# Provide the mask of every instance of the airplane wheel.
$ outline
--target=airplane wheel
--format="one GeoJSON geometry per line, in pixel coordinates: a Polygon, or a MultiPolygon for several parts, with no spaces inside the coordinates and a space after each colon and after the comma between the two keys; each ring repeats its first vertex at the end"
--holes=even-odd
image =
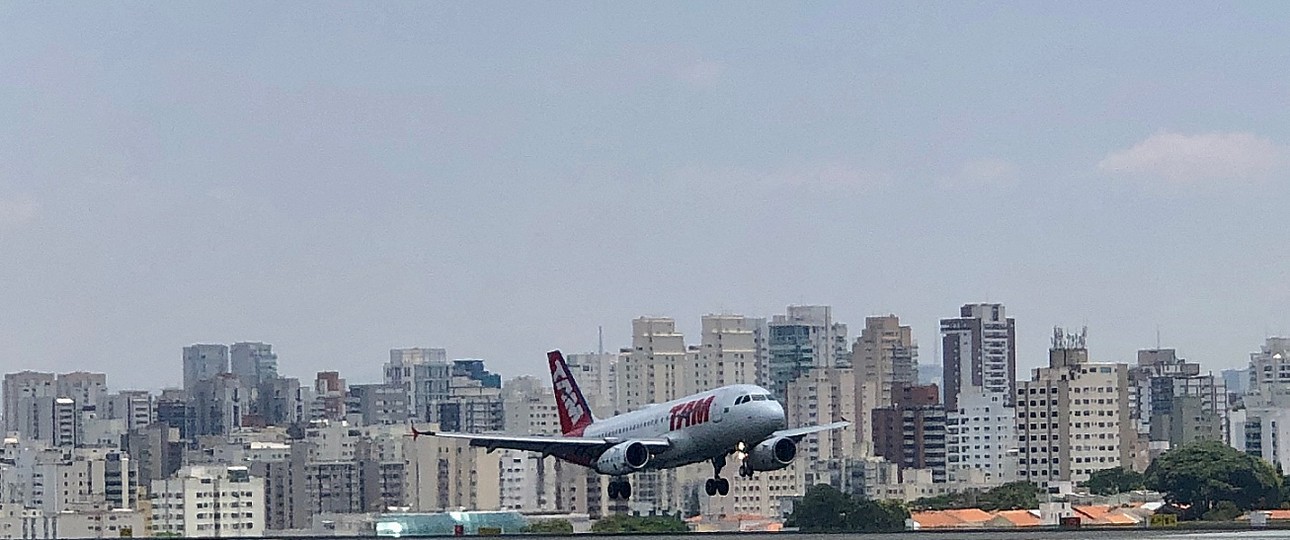
{"type": "Polygon", "coordinates": [[[619,492],[621,499],[626,500],[630,499],[632,492],[631,484],[627,481],[622,481],[620,487],[619,492]]]}
{"type": "Polygon", "coordinates": [[[717,480],[716,481],[716,490],[721,496],[725,496],[729,494],[729,490],[730,486],[728,479],[722,478],[717,480]]]}
{"type": "Polygon", "coordinates": [[[619,482],[615,481],[611,481],[608,485],[608,496],[610,500],[615,500],[619,498],[619,482]]]}
{"type": "Polygon", "coordinates": [[[715,496],[717,493],[716,481],[710,478],[706,480],[705,485],[705,491],[708,496],[715,496]]]}
{"type": "Polygon", "coordinates": [[[741,464],[739,471],[739,474],[741,477],[750,478],[752,477],[752,473],[751,468],[746,464],[741,464]]]}

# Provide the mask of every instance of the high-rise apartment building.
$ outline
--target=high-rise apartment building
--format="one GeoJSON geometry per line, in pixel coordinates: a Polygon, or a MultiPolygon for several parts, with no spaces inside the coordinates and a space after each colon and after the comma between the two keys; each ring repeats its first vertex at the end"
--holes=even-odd
{"type": "Polygon", "coordinates": [[[960,308],[960,317],[941,320],[944,403],[948,410],[958,409],[959,394],[973,390],[1002,396],[1008,406],[1013,405],[1016,387],[1015,376],[1016,366],[1015,327],[1013,318],[1007,318],[1003,304],[966,304],[960,308]]]}
{"type": "Polygon", "coordinates": [[[998,485],[1016,480],[1019,455],[1016,430],[1017,420],[1015,408],[1006,405],[1004,395],[974,391],[960,394],[958,402],[958,409],[947,411],[948,468],[951,478],[970,478],[976,471],[985,485],[998,485]]]}
{"type": "Polygon", "coordinates": [[[0,477],[0,488],[6,500],[28,508],[40,509],[49,514],[90,509],[104,510],[133,508],[136,494],[129,455],[115,449],[93,448],[49,448],[38,445],[25,444],[14,452],[10,473],[0,477]]]}
{"type": "Polygon", "coordinates": [[[1250,354],[1249,373],[1249,392],[1244,400],[1247,408],[1290,408],[1290,337],[1269,337],[1259,351],[1250,354]]]}
{"type": "Polygon", "coordinates": [[[441,429],[445,431],[454,431],[475,433],[503,431],[505,425],[505,415],[500,383],[496,386],[491,386],[491,382],[488,378],[481,379],[468,376],[453,376],[450,382],[448,397],[436,403],[436,415],[441,429]]]}
{"type": "Polygon", "coordinates": [[[158,397],[156,404],[156,422],[178,430],[178,440],[191,441],[197,436],[196,413],[195,406],[190,400],[190,393],[180,389],[164,389],[158,397]]]}
{"type": "Polygon", "coordinates": [[[229,372],[229,351],[227,346],[220,344],[196,344],[183,348],[183,389],[191,394],[199,382],[211,379],[220,374],[229,372]]]}
{"type": "MultiPolygon", "coordinates": [[[[103,373],[77,372],[58,374],[25,371],[5,375],[3,391],[6,430],[17,433],[26,439],[43,442],[52,446],[75,446],[86,440],[85,427],[99,419],[99,410],[107,398],[106,377],[103,373]]],[[[98,423],[97,428],[106,424],[98,423]]]]}
{"type": "Polygon", "coordinates": [[[198,381],[189,395],[191,405],[193,436],[227,436],[243,425],[243,417],[250,411],[250,392],[243,387],[239,379],[230,373],[222,373],[211,378],[198,381]]]}
{"type": "Polygon", "coordinates": [[[1150,454],[1144,459],[1139,459],[1136,465],[1143,470],[1150,460],[1172,447],[1201,439],[1227,441],[1228,394],[1223,381],[1210,374],[1202,374],[1200,364],[1187,361],[1178,357],[1174,349],[1144,349],[1137,352],[1137,364],[1130,369],[1130,413],[1139,441],[1145,441],[1150,454]]]}
{"type": "Polygon", "coordinates": [[[695,385],[684,378],[687,351],[683,334],[677,331],[675,321],[670,318],[658,318],[643,317],[632,320],[633,333],[631,349],[619,360],[620,389],[619,393],[622,401],[617,408],[622,412],[628,412],[653,403],[659,403],[687,395],[687,390],[695,385]]]}
{"type": "Polygon", "coordinates": [[[874,436],[874,454],[908,469],[931,469],[933,482],[942,483],[947,480],[947,437],[945,408],[939,403],[940,391],[937,386],[904,386],[891,406],[875,409],[872,413],[874,436]]]}
{"type": "Polygon", "coordinates": [[[1091,473],[1104,469],[1130,465],[1136,432],[1130,414],[1129,369],[1126,363],[1094,363],[1089,360],[1085,334],[1068,334],[1056,328],[1050,352],[1048,367],[1034,369],[1031,380],[1019,383],[1016,408],[1020,453],[1019,476],[1036,483],[1055,480],[1080,482],[1088,479],[1091,473]]]}
{"type": "Polygon", "coordinates": [[[107,390],[106,375],[102,373],[76,372],[58,374],[56,381],[56,391],[59,397],[69,398],[75,401],[78,409],[88,411],[95,411],[103,402],[107,396],[107,390]]]}
{"type": "Polygon", "coordinates": [[[739,315],[710,315],[702,316],[700,343],[697,353],[699,379],[695,388],[695,392],[727,385],[756,383],[759,358],[756,336],[757,320],[752,320],[739,315]]]}
{"type": "Polygon", "coordinates": [[[865,326],[852,348],[852,361],[856,369],[857,377],[866,380],[877,381],[880,392],[878,402],[882,407],[894,404],[894,397],[899,395],[903,386],[918,385],[918,369],[917,346],[912,336],[912,329],[908,326],[901,326],[898,316],[888,315],[877,317],[867,317],[865,326]]]}
{"type": "Polygon", "coordinates": [[[453,511],[465,508],[476,510],[496,510],[501,508],[501,495],[499,479],[501,475],[500,462],[497,455],[488,453],[483,448],[471,447],[467,441],[431,437],[415,439],[403,438],[405,505],[413,512],[430,512],[453,511]]]}
{"type": "Polygon", "coordinates": [[[325,371],[316,373],[314,388],[314,399],[311,407],[310,418],[314,420],[321,419],[333,421],[340,421],[345,419],[346,412],[345,408],[348,392],[345,381],[336,371],[325,371]]]}
{"type": "Polygon", "coordinates": [[[153,480],[151,487],[152,501],[151,531],[153,536],[171,535],[184,538],[230,537],[254,537],[263,536],[265,525],[264,479],[251,476],[248,468],[243,466],[189,466],[170,478],[153,480]]]}
{"type": "Polygon", "coordinates": [[[364,426],[379,425],[405,425],[408,420],[407,396],[401,387],[384,384],[349,385],[349,395],[346,406],[346,411],[349,418],[364,426]]]}
{"type": "Polygon", "coordinates": [[[240,342],[232,345],[229,349],[232,373],[238,376],[247,387],[257,387],[259,384],[278,378],[278,357],[272,350],[272,345],[258,342],[240,342]]]}
{"type": "Polygon", "coordinates": [[[1261,457],[1284,468],[1290,468],[1290,452],[1281,451],[1290,437],[1290,337],[1268,337],[1258,352],[1251,353],[1248,371],[1248,392],[1243,399],[1245,410],[1241,412],[1244,417],[1239,426],[1232,426],[1231,431],[1239,435],[1239,439],[1231,441],[1234,446],[1243,447],[1246,453],[1261,457]]]}
{"type": "MultiPolygon", "coordinates": [[[[842,421],[850,421],[857,413],[855,386],[855,373],[853,368],[815,368],[789,384],[789,398],[785,403],[787,425],[792,426],[822,425],[842,421]]],[[[857,442],[854,423],[844,428],[808,435],[799,442],[797,455],[807,464],[811,464],[854,456],[857,442]]]]}
{"type": "Polygon", "coordinates": [[[438,422],[437,413],[437,404],[448,397],[453,368],[447,357],[445,349],[436,348],[410,348],[406,349],[391,349],[390,354],[390,361],[384,365],[384,384],[401,387],[406,392],[410,418],[425,422],[438,422]]]}
{"type": "Polygon", "coordinates": [[[810,369],[818,367],[851,367],[846,325],[833,321],[831,306],[788,306],[786,315],[775,315],[768,324],[768,364],[770,389],[774,395],[782,399],[789,384],[810,369]]]}
{"type": "Polygon", "coordinates": [[[5,427],[7,432],[17,432],[28,438],[33,438],[32,433],[34,429],[35,416],[32,410],[32,401],[39,399],[52,399],[58,397],[55,384],[56,376],[52,373],[44,373],[29,371],[5,374],[3,390],[5,427]]]}
{"type": "Polygon", "coordinates": [[[109,419],[120,419],[125,421],[124,427],[128,430],[141,429],[153,423],[155,419],[155,412],[156,396],[145,390],[124,390],[110,395],[106,398],[102,417],[109,419]]]}

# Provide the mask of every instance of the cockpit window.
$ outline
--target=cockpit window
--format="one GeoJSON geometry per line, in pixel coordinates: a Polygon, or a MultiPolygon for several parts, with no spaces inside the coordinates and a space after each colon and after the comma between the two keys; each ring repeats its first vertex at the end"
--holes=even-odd
{"type": "Polygon", "coordinates": [[[751,396],[747,395],[743,395],[736,399],[735,405],[737,405],[749,402],[751,398],[751,396]]]}
{"type": "Polygon", "coordinates": [[[752,400],[757,401],[763,401],[767,399],[766,395],[762,394],[757,394],[752,396],[752,400]]]}

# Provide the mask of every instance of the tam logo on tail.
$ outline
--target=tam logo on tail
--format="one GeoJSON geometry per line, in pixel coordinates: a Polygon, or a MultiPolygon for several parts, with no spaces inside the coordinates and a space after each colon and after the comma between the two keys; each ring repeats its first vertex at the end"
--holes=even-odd
{"type": "Polygon", "coordinates": [[[548,353],[548,357],[552,378],[554,392],[560,417],[562,432],[567,435],[581,434],[583,430],[594,421],[592,414],[585,398],[579,388],[560,351],[556,350],[548,353]]]}

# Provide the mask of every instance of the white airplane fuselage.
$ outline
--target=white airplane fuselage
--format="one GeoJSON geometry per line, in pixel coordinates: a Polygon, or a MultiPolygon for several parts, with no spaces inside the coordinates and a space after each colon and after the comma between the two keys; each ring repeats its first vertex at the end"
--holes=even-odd
{"type": "Polygon", "coordinates": [[[746,446],[755,445],[785,427],[786,420],[783,406],[772,398],[769,390],[753,385],[730,385],[659,404],[647,405],[640,409],[612,417],[598,420],[586,427],[581,436],[630,441],[634,439],[666,438],[672,443],[670,448],[652,457],[644,469],[666,469],[706,461],[725,455],[742,444],[746,446]]]}

